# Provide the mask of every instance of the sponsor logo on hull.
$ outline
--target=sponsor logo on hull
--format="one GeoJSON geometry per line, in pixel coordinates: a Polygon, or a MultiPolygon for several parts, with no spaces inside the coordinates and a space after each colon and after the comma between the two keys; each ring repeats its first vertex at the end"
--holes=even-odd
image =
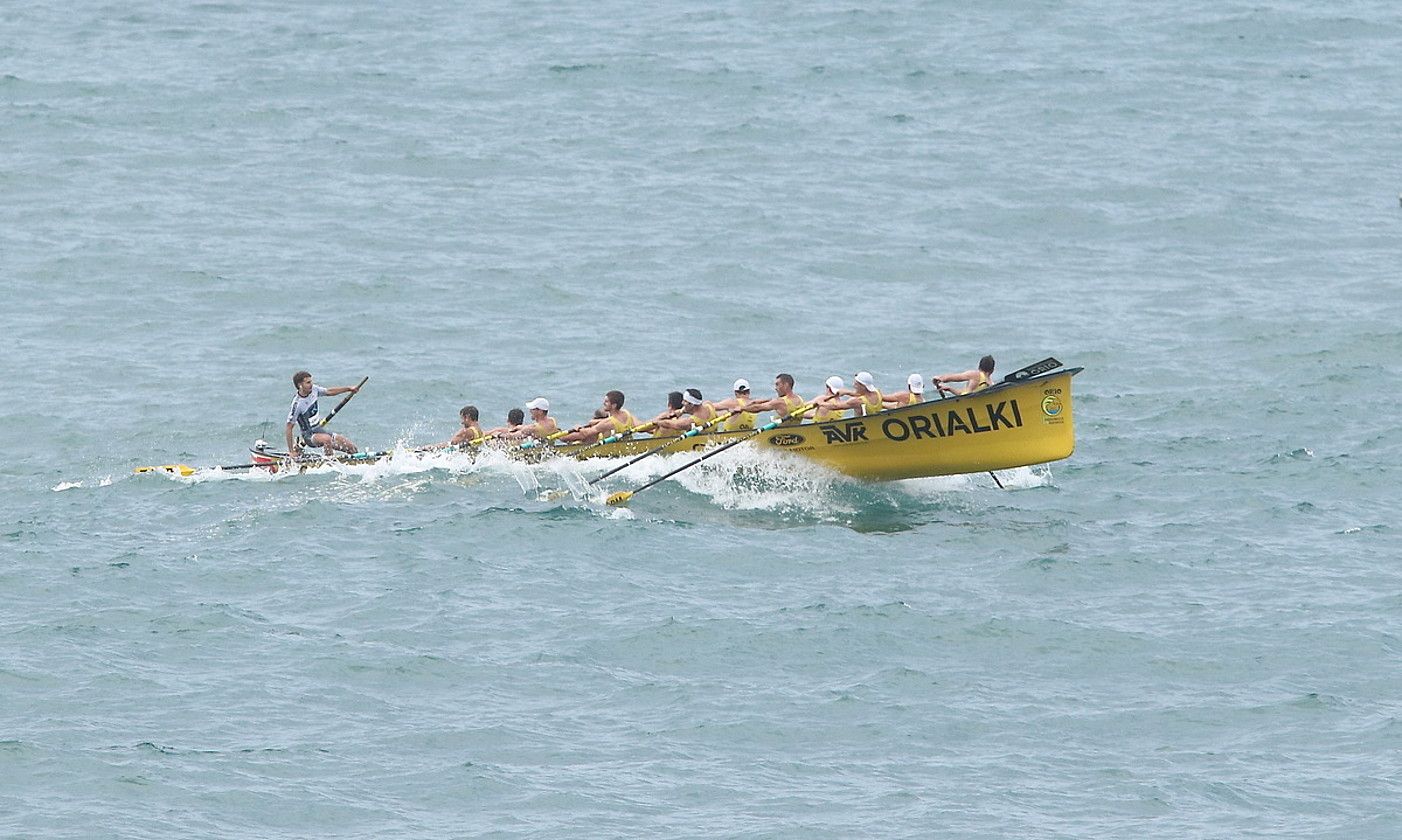
{"type": "Polygon", "coordinates": [[[889,440],[900,442],[912,439],[941,438],[964,434],[978,434],[1023,427],[1022,413],[1016,399],[984,404],[980,407],[950,408],[943,411],[935,410],[925,413],[899,417],[890,417],[881,422],[881,432],[889,440]]]}

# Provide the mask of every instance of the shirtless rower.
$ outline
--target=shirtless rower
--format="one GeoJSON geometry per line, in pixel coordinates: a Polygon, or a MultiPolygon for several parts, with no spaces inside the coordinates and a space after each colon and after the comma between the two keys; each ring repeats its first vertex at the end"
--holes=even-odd
{"type": "Polygon", "coordinates": [[[611,390],[604,395],[602,406],[605,417],[592,420],[573,429],[559,440],[564,443],[594,443],[601,437],[630,431],[639,425],[635,417],[623,408],[625,396],[621,391],[611,390]]]}
{"type": "Polygon", "coordinates": [[[285,431],[287,450],[293,456],[300,455],[304,442],[307,446],[324,447],[326,456],[332,456],[336,450],[349,453],[357,452],[356,446],[344,436],[324,430],[318,410],[318,397],[358,392],[356,386],[343,386],[328,388],[314,384],[311,373],[304,370],[295,373],[292,379],[296,392],[287,420],[285,431]],[[294,437],[294,426],[298,427],[298,435],[294,437]]]}
{"type": "Polygon", "coordinates": [[[944,390],[952,390],[943,388],[945,382],[963,382],[968,384],[962,391],[954,391],[954,393],[966,394],[989,387],[992,383],[992,376],[995,365],[994,356],[986,355],[980,359],[977,369],[956,373],[948,373],[932,377],[932,384],[937,388],[944,390]]]}

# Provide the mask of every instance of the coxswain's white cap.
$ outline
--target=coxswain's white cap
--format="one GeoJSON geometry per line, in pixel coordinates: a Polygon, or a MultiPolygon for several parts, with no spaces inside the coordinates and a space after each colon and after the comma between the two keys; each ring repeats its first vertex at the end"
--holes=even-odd
{"type": "Polygon", "coordinates": [[[866,388],[874,390],[875,386],[872,374],[866,371],[860,371],[854,377],[854,382],[860,384],[866,388]]]}
{"type": "Polygon", "coordinates": [[[684,391],[683,398],[685,402],[698,406],[703,404],[703,400],[701,392],[697,389],[693,388],[689,388],[684,391]]]}
{"type": "Polygon", "coordinates": [[[923,394],[924,386],[923,377],[918,373],[912,373],[907,380],[907,384],[910,392],[917,394],[923,394]]]}
{"type": "Polygon", "coordinates": [[[735,381],[732,390],[737,392],[750,390],[750,383],[745,379],[741,378],[736,380],[735,381]]]}
{"type": "Polygon", "coordinates": [[[843,388],[844,383],[841,377],[835,376],[830,376],[825,382],[825,386],[834,393],[843,388]]]}
{"type": "Polygon", "coordinates": [[[526,404],[526,409],[537,409],[548,412],[550,408],[550,404],[548,400],[542,397],[537,397],[526,404]]]}

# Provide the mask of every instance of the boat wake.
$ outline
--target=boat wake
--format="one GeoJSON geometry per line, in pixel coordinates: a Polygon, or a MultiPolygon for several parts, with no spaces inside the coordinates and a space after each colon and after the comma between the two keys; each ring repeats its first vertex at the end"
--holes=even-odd
{"type": "MultiPolygon", "coordinates": [[[[612,518],[626,519],[634,517],[627,508],[606,506],[605,499],[616,491],[637,488],[693,461],[696,453],[661,454],[641,461],[594,485],[589,480],[627,462],[621,459],[590,459],[549,458],[538,462],[526,461],[491,448],[468,453],[452,450],[417,451],[400,442],[391,457],[371,462],[349,463],[332,460],[298,471],[200,469],[189,475],[160,472],[168,480],[185,484],[232,482],[270,483],[325,478],[367,487],[433,483],[436,476],[445,476],[455,482],[481,486],[512,481],[524,497],[548,503],[569,503],[601,508],[612,518]]],[[[640,502],[659,495],[659,504],[670,505],[687,495],[700,496],[724,510],[770,512],[810,519],[845,521],[875,506],[901,508],[910,504],[937,503],[948,495],[994,489],[995,483],[988,473],[912,479],[876,484],[848,478],[815,462],[781,452],[739,446],[681,472],[649,490],[640,502]]],[[[1025,489],[1051,485],[1051,475],[1048,467],[999,470],[998,478],[1006,489],[1025,489]]],[[[59,491],[84,486],[84,482],[66,482],[52,489],[59,491]]]]}

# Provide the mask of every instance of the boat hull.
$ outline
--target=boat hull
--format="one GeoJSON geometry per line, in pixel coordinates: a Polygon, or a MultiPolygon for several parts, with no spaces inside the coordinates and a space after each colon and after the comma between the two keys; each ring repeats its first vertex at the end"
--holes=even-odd
{"type": "Polygon", "coordinates": [[[927,401],[865,417],[777,429],[759,436],[758,444],[814,460],[844,474],[866,480],[890,480],[980,472],[1046,463],[1066,458],[1075,450],[1072,378],[1082,368],[1073,368],[1015,382],[1005,382],[971,394],[927,401]]]}
{"type": "MultiPolygon", "coordinates": [[[[1074,367],[1015,382],[1005,382],[971,394],[931,400],[866,417],[782,426],[754,436],[756,445],[804,457],[855,478],[878,481],[979,472],[1039,464],[1064,459],[1075,451],[1072,377],[1083,369],[1074,367]]],[[[661,446],[664,440],[641,438],[588,447],[578,445],[542,447],[532,452],[582,458],[629,458],[661,446]]],[[[665,452],[699,451],[743,438],[751,432],[704,433],[673,444],[665,452]]]]}

